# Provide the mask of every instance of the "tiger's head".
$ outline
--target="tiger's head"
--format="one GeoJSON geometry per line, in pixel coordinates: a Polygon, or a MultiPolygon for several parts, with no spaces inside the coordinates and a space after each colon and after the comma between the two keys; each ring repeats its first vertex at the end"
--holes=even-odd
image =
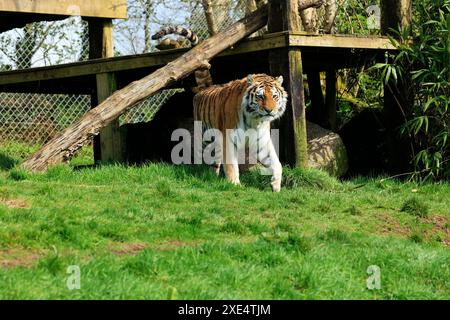
{"type": "Polygon", "coordinates": [[[287,99],[288,95],[282,86],[283,80],[282,76],[276,78],[263,74],[251,75],[253,74],[247,76],[247,88],[243,103],[244,112],[253,119],[257,119],[263,121],[272,121],[282,116],[286,108],[287,99]]]}

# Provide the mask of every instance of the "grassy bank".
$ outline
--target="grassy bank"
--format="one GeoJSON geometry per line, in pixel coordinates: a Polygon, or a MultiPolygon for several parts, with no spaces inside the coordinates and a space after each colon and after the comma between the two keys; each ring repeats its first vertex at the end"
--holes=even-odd
{"type": "MultiPolygon", "coordinates": [[[[242,178],[244,186],[235,187],[201,167],[178,167],[156,164],[139,167],[105,166],[98,168],[75,169],[70,166],[57,166],[42,174],[29,174],[13,168],[21,156],[4,152],[0,180],[0,299],[33,298],[76,298],[219,299],[350,299],[450,299],[450,184],[404,184],[396,181],[377,179],[357,179],[347,182],[340,182],[319,171],[285,170],[284,188],[280,194],[273,194],[268,187],[268,177],[262,177],[257,173],[247,173],[242,178]],[[368,266],[379,266],[381,274],[381,290],[368,290],[366,283],[368,266]],[[69,290],[66,284],[68,278],[67,269],[71,264],[79,266],[81,273],[81,290],[69,290]]],[[[89,155],[83,154],[73,162],[80,165],[89,162],[89,155]]]]}

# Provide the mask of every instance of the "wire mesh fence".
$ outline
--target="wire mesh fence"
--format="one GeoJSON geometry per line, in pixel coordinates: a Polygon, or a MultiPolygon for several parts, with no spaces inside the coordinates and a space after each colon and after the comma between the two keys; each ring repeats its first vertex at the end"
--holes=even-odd
{"type": "MultiPolygon", "coordinates": [[[[92,107],[90,97],[80,95],[0,93],[0,147],[11,152],[14,146],[23,150],[23,145],[30,145],[34,148],[24,148],[31,152],[78,119],[92,107]]],[[[31,23],[23,28],[11,30],[0,35],[0,71],[15,70],[88,60],[89,40],[87,23],[77,16],[60,21],[31,23]]],[[[127,0],[128,12],[128,20],[114,20],[115,56],[146,53],[156,51],[155,44],[149,37],[164,25],[181,25],[192,28],[203,39],[208,38],[209,32],[202,1],[198,0],[191,1],[177,0],[168,1],[156,0],[127,0]]],[[[120,118],[120,124],[150,121],[159,108],[177,90],[165,90],[138,104],[120,118]]],[[[212,0],[214,14],[220,31],[244,15],[243,0],[228,1],[220,0],[212,0]]]]}
{"type": "MultiPolygon", "coordinates": [[[[151,40],[151,35],[157,31],[164,25],[181,25],[193,29],[201,39],[207,38],[212,31],[220,31],[244,16],[246,12],[252,11],[266,0],[127,0],[129,19],[114,21],[114,31],[115,55],[119,56],[157,51],[155,42],[151,40]],[[210,15],[208,20],[208,4],[211,8],[210,15]],[[210,24],[212,18],[214,25],[210,24]]],[[[14,70],[88,60],[89,40],[87,23],[79,17],[72,17],[61,21],[32,23],[20,29],[16,29],[0,34],[0,71],[14,70]]],[[[11,93],[0,93],[0,146],[16,142],[40,146],[79,118],[92,107],[90,96],[11,93]]],[[[342,33],[361,33],[365,30],[363,12],[371,2],[367,0],[337,0],[338,9],[337,18],[339,27],[337,31],[342,33]],[[342,24],[338,21],[348,21],[342,24]]],[[[137,105],[120,118],[120,124],[127,123],[150,121],[161,105],[176,91],[172,90],[165,90],[137,105]]]]}

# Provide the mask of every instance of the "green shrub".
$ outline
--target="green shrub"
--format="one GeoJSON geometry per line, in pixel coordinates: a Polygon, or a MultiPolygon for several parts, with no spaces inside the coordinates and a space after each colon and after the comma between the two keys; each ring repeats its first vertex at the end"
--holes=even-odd
{"type": "Polygon", "coordinates": [[[13,168],[9,173],[9,178],[16,181],[20,181],[28,179],[29,175],[28,172],[22,169],[17,168],[13,168]]]}
{"type": "MultiPolygon", "coordinates": [[[[291,168],[283,167],[282,188],[293,189],[305,187],[310,187],[321,190],[334,190],[339,188],[340,184],[338,180],[332,177],[327,173],[323,171],[315,169],[307,169],[291,168]]],[[[241,181],[244,185],[262,189],[270,189],[270,176],[266,175],[262,175],[258,168],[255,168],[247,172],[244,172],[241,176],[241,181]]]]}
{"type": "Polygon", "coordinates": [[[415,167],[415,176],[425,179],[441,179],[450,177],[450,140],[450,114],[449,110],[450,94],[450,59],[449,54],[450,0],[426,0],[414,2],[414,18],[412,30],[396,30],[396,40],[392,39],[393,44],[400,50],[399,54],[388,56],[386,63],[377,64],[374,68],[382,71],[383,84],[398,83],[403,87],[407,88],[414,101],[413,105],[400,105],[406,121],[401,129],[401,134],[410,140],[413,158],[411,160],[415,167]],[[413,38],[412,44],[409,42],[413,38]]]}
{"type": "Polygon", "coordinates": [[[427,217],[429,208],[427,204],[422,202],[417,198],[413,197],[408,199],[403,203],[401,210],[403,212],[405,212],[418,217],[427,217]]]}

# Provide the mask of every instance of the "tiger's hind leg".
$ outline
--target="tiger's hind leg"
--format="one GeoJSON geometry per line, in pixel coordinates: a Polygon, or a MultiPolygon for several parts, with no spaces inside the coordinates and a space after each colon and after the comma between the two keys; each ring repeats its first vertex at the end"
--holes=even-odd
{"type": "Polygon", "coordinates": [[[203,142],[203,148],[204,152],[203,156],[204,162],[210,166],[217,176],[220,174],[220,169],[222,162],[222,145],[216,135],[220,132],[215,129],[207,129],[204,136],[205,140],[203,142]]]}
{"type": "Polygon", "coordinates": [[[222,162],[222,153],[219,145],[216,145],[216,147],[214,155],[212,157],[212,162],[210,165],[211,168],[215,173],[218,177],[220,174],[220,170],[222,162]]]}

